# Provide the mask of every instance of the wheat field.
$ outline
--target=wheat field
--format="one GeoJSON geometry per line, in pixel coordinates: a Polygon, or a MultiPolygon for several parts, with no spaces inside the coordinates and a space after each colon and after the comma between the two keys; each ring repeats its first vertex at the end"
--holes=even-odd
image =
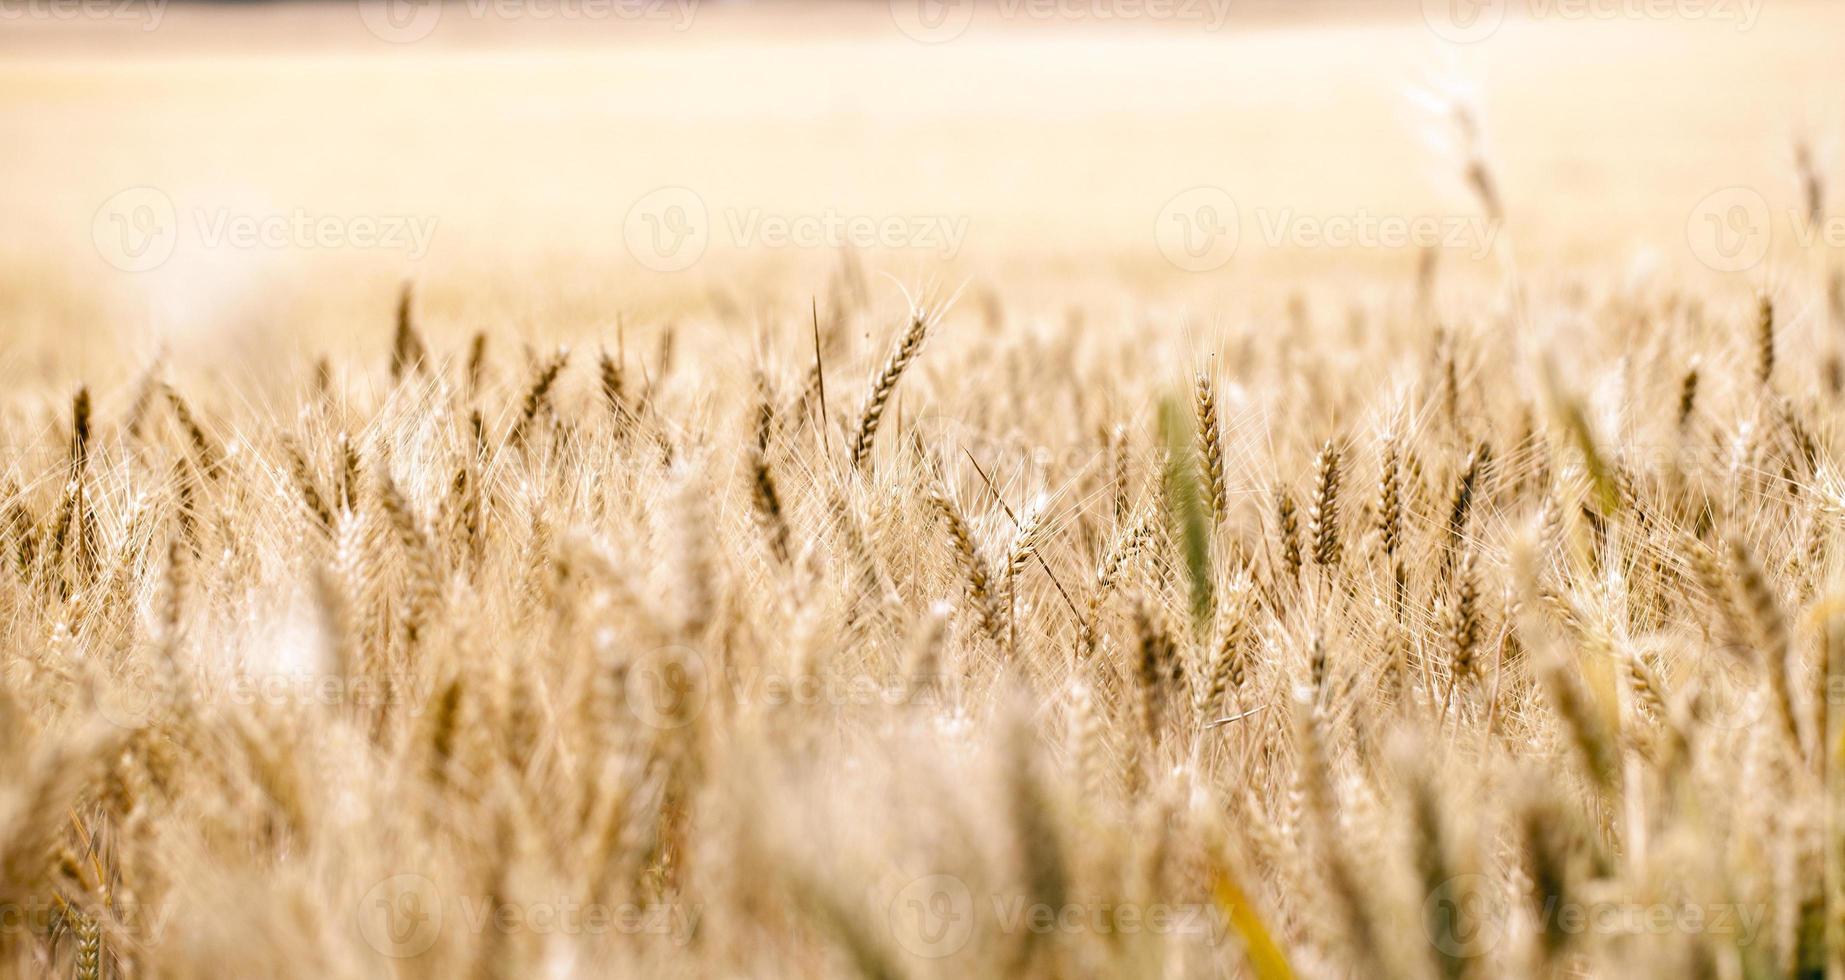
{"type": "Polygon", "coordinates": [[[1429,4],[1344,4],[1218,6],[1092,3],[980,8],[965,36],[917,38],[900,5],[657,6],[664,22],[549,23],[450,5],[428,37],[396,38],[349,6],[6,8],[0,26],[0,339],[0,963],[8,977],[1845,977],[1845,312],[1835,146],[1845,13],[1825,3],[1517,5],[1494,37],[1457,43],[1429,4]]]}

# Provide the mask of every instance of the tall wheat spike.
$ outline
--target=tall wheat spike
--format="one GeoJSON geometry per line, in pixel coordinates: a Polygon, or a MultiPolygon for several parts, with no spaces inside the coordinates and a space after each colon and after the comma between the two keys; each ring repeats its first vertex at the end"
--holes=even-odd
{"type": "Polygon", "coordinates": [[[920,353],[929,329],[930,319],[921,309],[912,312],[905,329],[882,367],[873,378],[859,416],[859,420],[849,446],[849,459],[854,469],[863,469],[870,455],[887,404],[904,372],[920,353]]]}

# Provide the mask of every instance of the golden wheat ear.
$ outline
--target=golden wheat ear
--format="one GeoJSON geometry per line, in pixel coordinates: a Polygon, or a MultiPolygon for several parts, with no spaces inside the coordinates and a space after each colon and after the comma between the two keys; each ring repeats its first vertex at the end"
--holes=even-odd
{"type": "Polygon", "coordinates": [[[848,449],[850,461],[854,469],[863,470],[869,458],[886,406],[903,374],[920,353],[932,319],[920,308],[911,312],[907,325],[882,367],[874,376],[859,415],[859,419],[848,449]]]}

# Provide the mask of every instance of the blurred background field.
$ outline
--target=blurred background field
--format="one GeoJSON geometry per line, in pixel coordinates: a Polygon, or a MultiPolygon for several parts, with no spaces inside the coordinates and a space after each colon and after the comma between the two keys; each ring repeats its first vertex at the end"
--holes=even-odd
{"type": "Polygon", "coordinates": [[[656,17],[540,16],[571,0],[156,6],[157,0],[0,0],[0,644],[0,861],[0,976],[608,976],[1155,977],[1289,976],[1746,978],[1845,974],[1845,850],[1835,846],[1845,768],[1841,437],[1845,435],[1845,209],[1839,208],[1845,7],[1834,0],[1227,0],[1018,0],[654,5],[656,17]],[[552,912],[639,902],[706,923],[669,934],[578,929],[552,912]],[[1162,906],[1213,914],[1211,935],[1155,926],[1162,906]],[[1440,243],[1397,241],[1379,226],[1434,226],[1440,243]],[[1744,934],[1677,912],[1752,915],[1744,934]]]}
{"type": "MultiPolygon", "coordinates": [[[[774,247],[735,233],[747,216],[937,220],[966,230],[960,245],[862,249],[854,259],[874,282],[998,289],[1025,309],[1131,300],[1137,316],[1205,316],[1226,295],[1280,313],[1289,295],[1325,285],[1410,289],[1418,249],[1264,241],[1259,219],[1367,215],[1468,220],[1480,211],[1462,180],[1449,125],[1422,92],[1477,104],[1507,217],[1501,250],[1441,248],[1443,280],[1499,276],[1509,259],[1530,276],[1654,269],[1712,277],[1687,244],[1687,220],[1711,191],[1743,185],[1781,209],[1799,201],[1792,145],[1811,139],[1819,166],[1836,178],[1845,6],[1820,0],[1768,0],[1747,25],[1729,18],[1568,17],[1518,4],[1493,37],[1463,46],[1432,30],[1422,3],[1203,4],[1170,18],[1035,17],[984,6],[958,37],[922,44],[902,30],[903,8],[884,3],[700,4],[638,19],[535,17],[527,7],[448,6],[428,36],[407,44],[380,39],[354,4],[161,7],[124,6],[107,19],[15,16],[0,21],[0,305],[14,382],[54,369],[29,355],[57,342],[61,371],[165,349],[175,361],[313,351],[386,329],[399,282],[417,281],[429,330],[444,338],[490,324],[535,336],[603,331],[616,316],[697,318],[747,293],[751,316],[792,316],[843,262],[841,247],[774,247]],[[206,243],[200,226],[222,217],[291,215],[340,220],[409,218],[430,227],[427,248],[206,243]],[[1198,185],[1222,189],[1241,212],[1242,236],[1233,258],[1204,272],[1178,268],[1163,255],[1154,226],[1168,200],[1198,185]],[[690,188],[709,215],[709,242],[690,266],[664,273],[636,260],[626,235],[635,203],[660,187],[690,188]],[[150,270],[123,272],[99,253],[100,209],[122,190],[147,186],[171,201],[180,226],[172,257],[150,270]]],[[[1768,261],[1730,278],[1741,291],[1808,274],[1806,255],[1783,233],[1768,261]]]]}

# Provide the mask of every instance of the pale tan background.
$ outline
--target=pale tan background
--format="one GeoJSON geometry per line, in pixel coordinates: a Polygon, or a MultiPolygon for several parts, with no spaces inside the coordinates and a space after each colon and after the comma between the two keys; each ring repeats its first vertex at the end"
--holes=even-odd
{"type": "MultiPolygon", "coordinates": [[[[897,30],[886,4],[701,4],[683,33],[663,23],[502,22],[450,12],[427,41],[392,46],[368,34],[354,6],[168,7],[154,32],[130,23],[0,22],[0,311],[12,348],[143,345],[218,353],[217,344],[323,346],[335,332],[380,330],[398,280],[419,281],[437,334],[492,324],[530,331],[593,329],[616,315],[700,314],[716,289],[767,315],[803,306],[840,258],[828,250],[735,250],[719,238],[693,269],[664,276],[638,266],[623,247],[622,222],[634,200],[661,184],[693,187],[710,208],[966,218],[968,243],[953,260],[912,251],[865,256],[866,268],[904,284],[989,285],[1046,303],[1129,291],[1195,305],[1229,293],[1273,298],[1326,283],[1406,287],[1417,263],[1413,249],[1269,248],[1254,239],[1251,210],[1286,208],[1309,214],[1471,215],[1477,210],[1435,137],[1447,130],[1409,94],[1419,88],[1476,90],[1510,218],[1511,254],[1527,273],[1615,272],[1657,266],[1702,275],[1684,240],[1688,213],[1714,188],[1746,184],[1781,208],[1794,204],[1792,140],[1812,137],[1836,186],[1845,74],[1845,6],[1820,0],[1767,0],[1752,30],[1724,20],[1513,18],[1486,43],[1457,47],[1429,30],[1418,3],[1273,5],[1232,2],[1227,24],[1008,21],[987,10],[967,34],[945,45],[920,45],[897,30]],[[157,271],[125,275],[100,260],[91,241],[93,216],[110,194],[136,184],[159,187],[185,212],[201,209],[419,215],[438,222],[431,253],[186,249],[157,271]],[[1224,187],[1244,211],[1243,245],[1228,266],[1204,275],[1175,270],[1161,258],[1152,229],[1164,201],[1194,184],[1224,187]]],[[[1499,274],[1501,259],[1444,254],[1444,275],[1499,274]]],[[[1807,275],[1802,258],[1783,250],[1744,280],[1807,275]]]]}

